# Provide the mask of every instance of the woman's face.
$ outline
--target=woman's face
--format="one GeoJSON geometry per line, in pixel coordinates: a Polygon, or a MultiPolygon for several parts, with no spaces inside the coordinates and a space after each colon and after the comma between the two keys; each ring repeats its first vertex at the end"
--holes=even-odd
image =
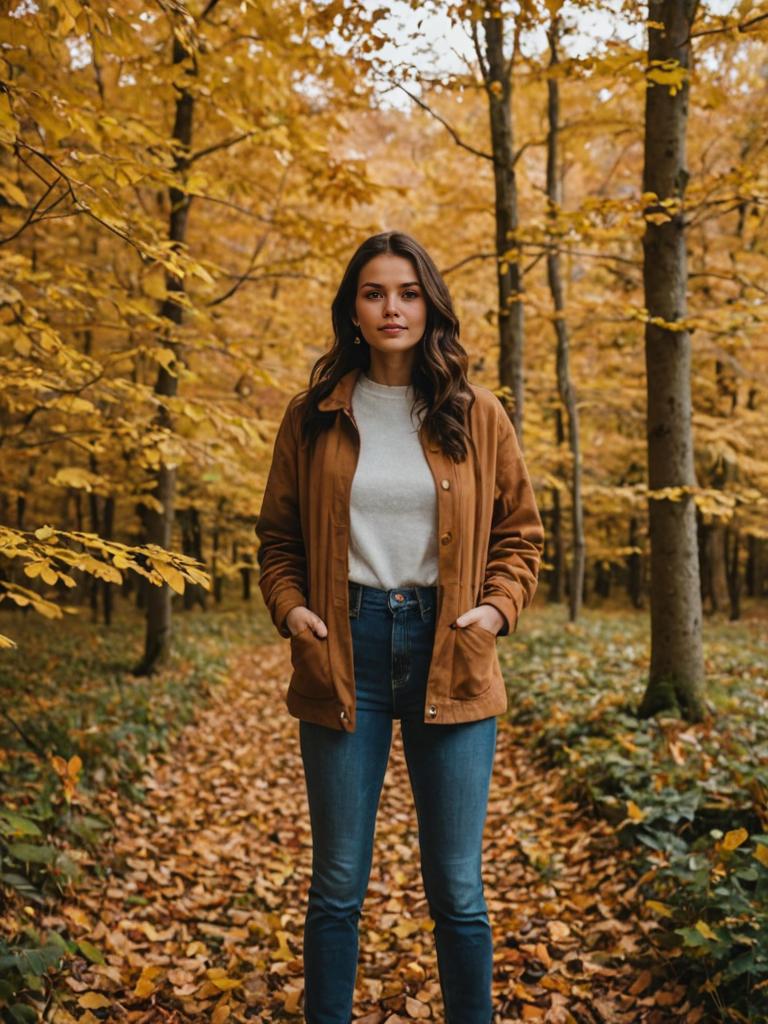
{"type": "Polygon", "coordinates": [[[359,332],[372,348],[385,352],[403,352],[415,346],[423,338],[427,317],[427,302],[413,262],[407,258],[384,252],[364,264],[359,274],[353,321],[359,328],[359,332]]]}

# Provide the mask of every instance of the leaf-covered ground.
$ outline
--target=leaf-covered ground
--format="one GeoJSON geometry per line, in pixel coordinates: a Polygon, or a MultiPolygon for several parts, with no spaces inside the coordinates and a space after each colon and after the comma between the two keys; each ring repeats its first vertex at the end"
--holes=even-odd
{"type": "MultiPolygon", "coordinates": [[[[106,962],[75,961],[66,981],[71,992],[68,1013],[58,1010],[55,1020],[205,1021],[302,1019],[301,933],[311,862],[310,836],[296,721],[284,711],[283,694],[289,666],[287,643],[251,647],[232,661],[228,677],[166,755],[149,758],[143,804],[105,791],[101,811],[115,823],[110,853],[101,855],[106,877],[62,909],[71,933],[92,942],[106,962]]],[[[560,772],[533,759],[524,727],[501,720],[485,838],[484,876],[495,941],[494,989],[498,1021],[661,1021],[686,1019],[683,989],[670,985],[649,993],[651,974],[636,965],[650,924],[636,917],[627,858],[610,826],[588,819],[575,803],[563,802],[560,772]]],[[[378,818],[373,869],[361,923],[361,954],[355,1009],[356,1017],[372,1024],[402,1020],[443,1020],[431,922],[421,886],[416,827],[398,725],[378,818]]]]}

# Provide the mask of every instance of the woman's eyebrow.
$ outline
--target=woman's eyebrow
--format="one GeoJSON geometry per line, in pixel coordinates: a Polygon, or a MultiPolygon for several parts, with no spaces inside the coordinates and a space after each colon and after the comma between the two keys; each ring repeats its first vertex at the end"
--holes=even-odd
{"type": "MultiPolygon", "coordinates": [[[[369,286],[381,288],[385,286],[378,283],[372,282],[366,282],[359,287],[363,288],[369,286]]],[[[399,287],[406,287],[421,284],[417,281],[411,281],[400,284],[399,287]]]]}

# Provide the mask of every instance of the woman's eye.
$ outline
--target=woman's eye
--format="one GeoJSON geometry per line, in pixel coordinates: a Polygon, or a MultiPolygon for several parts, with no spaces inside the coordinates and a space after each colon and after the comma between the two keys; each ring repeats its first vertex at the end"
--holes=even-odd
{"type": "MultiPolygon", "coordinates": [[[[413,290],[408,290],[403,293],[404,298],[405,297],[419,298],[419,293],[413,290]]],[[[374,291],[367,292],[365,296],[368,299],[372,299],[380,296],[381,295],[380,291],[374,291]]]]}

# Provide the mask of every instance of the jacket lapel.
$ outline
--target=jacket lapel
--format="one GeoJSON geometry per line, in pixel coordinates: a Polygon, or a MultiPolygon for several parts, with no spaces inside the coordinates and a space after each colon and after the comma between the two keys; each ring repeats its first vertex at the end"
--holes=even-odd
{"type": "Polygon", "coordinates": [[[353,367],[340,378],[330,393],[317,404],[318,411],[330,411],[350,406],[352,393],[358,376],[362,371],[362,367],[353,367]]]}

